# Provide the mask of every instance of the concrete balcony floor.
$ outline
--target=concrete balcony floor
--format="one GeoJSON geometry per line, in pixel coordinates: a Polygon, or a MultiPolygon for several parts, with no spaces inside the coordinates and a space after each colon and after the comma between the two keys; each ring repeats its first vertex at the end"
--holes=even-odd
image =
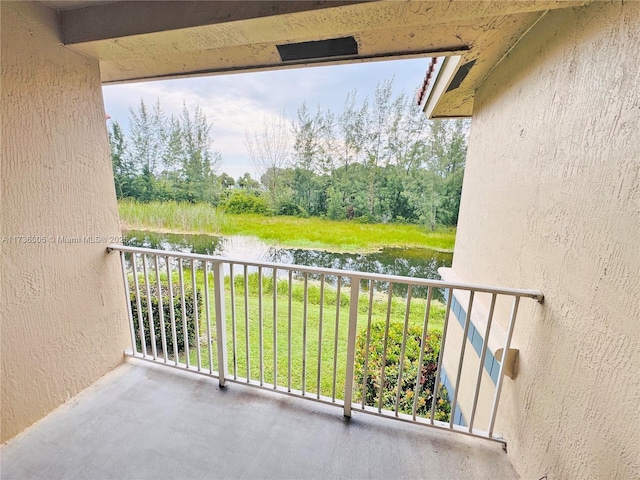
{"type": "Polygon", "coordinates": [[[355,412],[350,420],[343,418],[341,409],[297,398],[274,394],[236,384],[220,389],[216,380],[130,358],[122,365],[45,418],[3,446],[1,450],[1,479],[7,479],[165,479],[261,478],[390,479],[426,478],[449,479],[491,478],[505,479],[518,478],[500,444],[355,412]]]}

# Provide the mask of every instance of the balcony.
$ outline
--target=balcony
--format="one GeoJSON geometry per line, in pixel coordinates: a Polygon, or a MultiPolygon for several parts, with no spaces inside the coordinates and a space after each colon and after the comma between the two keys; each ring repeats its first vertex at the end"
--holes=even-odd
{"type": "Polygon", "coordinates": [[[155,479],[196,478],[448,478],[518,478],[499,444],[367,415],[355,415],[348,421],[338,409],[327,405],[232,384],[221,390],[217,380],[131,358],[124,364],[7,444],[2,449],[2,479],[115,478],[155,479]]]}
{"type": "Polygon", "coordinates": [[[501,352],[512,352],[510,343],[521,298],[543,299],[541,292],[292,265],[242,261],[220,257],[111,245],[108,250],[120,258],[130,337],[124,364],[2,448],[2,478],[517,478],[504,452],[507,441],[495,432],[503,376],[513,375],[512,354],[503,363],[501,352]],[[501,318],[500,304],[509,305],[508,316],[501,318]],[[462,336],[451,333],[461,319],[462,336]],[[488,300],[486,312],[480,298],[488,300]]]}

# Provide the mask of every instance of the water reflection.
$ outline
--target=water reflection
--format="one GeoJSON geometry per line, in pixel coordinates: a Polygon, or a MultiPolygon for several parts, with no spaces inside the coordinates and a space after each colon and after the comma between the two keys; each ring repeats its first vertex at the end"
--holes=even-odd
{"type": "MultiPolygon", "coordinates": [[[[312,266],[365,272],[433,279],[441,279],[437,272],[438,268],[451,266],[452,254],[417,248],[410,249],[390,248],[377,252],[363,254],[330,252],[318,250],[295,249],[270,246],[253,237],[232,236],[228,237],[219,237],[207,235],[183,235],[142,231],[124,231],[125,244],[131,246],[221,256],[247,261],[260,261],[312,266]]],[[[404,285],[394,285],[394,295],[405,295],[408,288],[404,285]]],[[[388,286],[385,282],[376,282],[375,289],[385,292],[388,286]]],[[[415,288],[414,296],[426,296],[426,288],[415,288]]],[[[329,283],[335,283],[335,278],[326,277],[329,283]]],[[[440,292],[434,292],[436,298],[442,298],[440,292]]],[[[281,273],[286,277],[286,272],[281,273]]]]}

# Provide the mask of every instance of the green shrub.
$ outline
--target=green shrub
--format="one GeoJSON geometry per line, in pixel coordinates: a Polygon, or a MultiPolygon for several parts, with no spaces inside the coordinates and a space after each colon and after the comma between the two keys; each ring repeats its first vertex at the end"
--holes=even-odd
{"type": "MultiPolygon", "coordinates": [[[[427,337],[424,350],[422,365],[418,365],[422,332],[422,328],[414,325],[408,328],[399,405],[399,412],[412,415],[416,383],[420,369],[420,387],[418,395],[417,416],[430,416],[441,336],[438,332],[430,332],[427,337]]],[[[392,322],[389,327],[384,384],[382,392],[382,408],[394,411],[398,387],[399,368],[404,325],[400,322],[392,322]]],[[[365,405],[378,406],[380,389],[385,325],[385,321],[374,321],[371,326],[365,394],[365,405]]],[[[364,368],[366,349],[366,327],[357,332],[355,378],[358,400],[362,399],[362,385],[364,380],[364,368]]],[[[434,419],[448,422],[451,409],[446,389],[441,385],[434,419]]]]}
{"type": "MultiPolygon", "coordinates": [[[[170,312],[170,302],[167,283],[162,281],[162,290],[163,316],[168,353],[173,355],[173,342],[170,312]]],[[[182,315],[182,304],[179,292],[174,291],[174,296],[173,300],[178,354],[182,356],[184,349],[184,331],[182,315]]],[[[157,352],[162,352],[162,347],[159,312],[159,306],[157,285],[150,282],[151,302],[157,352]]],[[[189,348],[195,348],[195,342],[194,301],[193,292],[185,291],[185,308],[189,348]]],[[[149,326],[147,294],[143,279],[140,284],[140,301],[147,352],[151,353],[151,332],[149,326]]],[[[133,320],[136,338],[137,351],[141,351],[138,310],[132,277],[130,279],[130,300],[133,316],[133,320]]]]}
{"type": "Polygon", "coordinates": [[[262,197],[241,191],[236,191],[228,198],[224,205],[225,212],[232,214],[245,214],[249,213],[258,214],[265,214],[269,213],[269,209],[267,203],[262,197]]]}
{"type": "Polygon", "coordinates": [[[354,219],[357,223],[366,224],[374,223],[373,222],[373,217],[370,215],[366,214],[355,218],[354,219]]]}
{"type": "Polygon", "coordinates": [[[276,207],[276,214],[286,216],[294,216],[304,218],[308,218],[309,214],[304,208],[294,203],[293,201],[286,200],[278,203],[276,207]]]}

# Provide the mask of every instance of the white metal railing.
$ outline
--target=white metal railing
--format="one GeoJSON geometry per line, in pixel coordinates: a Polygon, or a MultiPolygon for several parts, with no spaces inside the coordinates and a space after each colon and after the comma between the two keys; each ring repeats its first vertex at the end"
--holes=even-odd
{"type": "Polygon", "coordinates": [[[504,288],[295,265],[270,263],[111,244],[106,251],[119,251],[127,303],[131,345],[128,355],[219,378],[220,386],[235,382],[343,407],[344,416],[351,417],[352,409],[506,443],[493,432],[502,388],[505,361],[501,363],[486,430],[480,430],[474,426],[495,304],[498,297],[510,297],[512,304],[502,352],[509,352],[520,298],[544,299],[540,291],[504,288]],[[474,296],[480,293],[491,295],[491,306],[484,333],[481,356],[475,382],[469,426],[454,425],[454,420],[474,296]],[[449,421],[436,420],[448,325],[455,291],[468,292],[469,299],[461,349],[452,353],[459,357],[449,421]],[[445,292],[446,303],[430,405],[420,404],[425,375],[422,365],[431,329],[430,322],[435,303],[434,297],[445,292]],[[415,318],[416,308],[420,308],[419,357],[417,361],[417,378],[403,378],[409,340],[410,317],[415,318]],[[402,339],[399,355],[391,349],[392,312],[395,308],[402,339]],[[359,354],[365,356],[361,372],[362,383],[354,383],[358,327],[361,332],[359,354]],[[375,317],[384,330],[382,345],[371,340],[375,317]],[[386,378],[390,356],[399,362],[397,378],[386,378]],[[371,370],[372,352],[381,348],[382,357],[378,373],[371,370]],[[388,390],[394,383],[396,388],[393,408],[384,408],[383,397],[393,398],[394,392],[388,390]],[[311,314],[310,291],[318,308],[311,314]],[[377,395],[374,402],[367,395],[369,386],[377,395]],[[398,285],[407,289],[399,296],[393,294],[398,285]],[[303,298],[293,305],[293,290],[303,298]],[[414,293],[421,289],[424,299],[417,299],[414,293]]]}

